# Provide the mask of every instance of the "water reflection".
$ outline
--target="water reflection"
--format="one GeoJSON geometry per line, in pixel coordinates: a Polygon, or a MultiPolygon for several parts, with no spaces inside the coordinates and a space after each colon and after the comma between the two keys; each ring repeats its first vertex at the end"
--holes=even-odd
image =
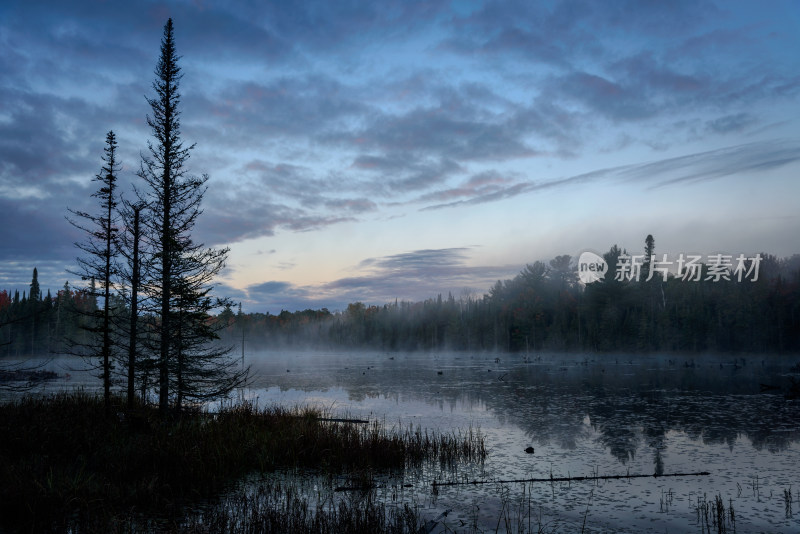
{"type": "MultiPolygon", "coordinates": [[[[520,355],[456,354],[297,353],[279,352],[254,354],[249,357],[255,376],[251,388],[255,391],[278,387],[281,391],[324,392],[334,388],[343,390],[352,405],[367,404],[369,400],[383,399],[387,413],[374,415],[392,420],[408,416],[409,402],[420,403],[414,410],[444,414],[482,414],[504,425],[512,425],[522,430],[535,446],[551,445],[568,452],[592,438],[622,465],[630,464],[639,453],[651,457],[655,473],[664,473],[667,434],[678,431],[703,444],[733,447],[744,436],[757,451],[780,452],[800,440],[800,401],[784,397],[799,369],[791,359],[774,357],[726,358],[705,358],[586,356],[548,355],[527,359],[520,355]],[[763,392],[762,384],[779,386],[763,392]]],[[[63,356],[49,359],[46,368],[58,373],[60,378],[44,384],[37,392],[82,387],[91,390],[100,384],[82,360],[63,356]]]]}
{"type": "Polygon", "coordinates": [[[680,431],[705,444],[725,444],[732,449],[739,438],[746,436],[757,450],[782,451],[800,439],[800,413],[798,401],[785,399],[780,389],[762,394],[760,384],[775,384],[788,388],[792,361],[773,358],[727,359],[721,358],[689,359],[612,357],[572,358],[555,355],[526,362],[521,356],[502,356],[499,362],[489,355],[439,354],[323,354],[263,354],[252,359],[258,375],[253,388],[277,387],[283,390],[324,391],[330,388],[342,388],[354,404],[375,398],[421,401],[440,412],[490,412],[501,424],[511,423],[524,431],[536,443],[571,450],[587,438],[587,420],[599,443],[623,465],[649,450],[656,472],[664,472],[664,452],[667,433],[680,431]]]}

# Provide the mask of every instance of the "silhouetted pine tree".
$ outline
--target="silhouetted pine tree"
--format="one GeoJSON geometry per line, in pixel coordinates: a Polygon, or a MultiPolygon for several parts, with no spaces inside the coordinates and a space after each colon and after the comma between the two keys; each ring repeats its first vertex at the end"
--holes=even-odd
{"type": "MultiPolygon", "coordinates": [[[[161,53],[155,72],[156,78],[152,86],[157,96],[148,99],[153,115],[146,118],[156,142],[148,142],[147,155],[143,155],[140,174],[147,186],[143,200],[153,212],[146,222],[145,240],[154,257],[146,286],[158,304],[151,309],[157,318],[158,338],[158,386],[159,408],[163,414],[169,407],[171,393],[180,404],[189,390],[186,374],[189,354],[197,356],[195,363],[204,369],[212,368],[216,374],[215,379],[229,390],[243,378],[237,374],[232,384],[225,365],[218,365],[227,355],[226,351],[210,352],[203,347],[216,338],[216,333],[202,325],[208,314],[219,303],[208,296],[213,277],[221,270],[229,249],[207,249],[191,240],[191,232],[200,213],[200,205],[206,189],[207,175],[200,177],[189,174],[186,165],[193,145],[186,147],[181,140],[179,84],[182,76],[175,47],[173,23],[170,18],[165,25],[161,45],[161,53]]],[[[223,390],[215,389],[214,394],[221,394],[223,390]]]]}
{"type": "MultiPolygon", "coordinates": [[[[98,354],[92,346],[88,347],[90,356],[99,356],[101,361],[105,403],[108,405],[110,398],[112,335],[111,312],[111,292],[113,288],[115,272],[113,268],[114,258],[118,251],[117,232],[118,216],[116,212],[117,203],[116,190],[117,174],[120,169],[116,159],[117,142],[113,131],[109,131],[106,137],[106,144],[103,157],[104,165],[94,180],[100,183],[100,187],[92,196],[99,200],[100,212],[96,215],[80,211],[70,210],[79,220],[69,220],[72,225],[86,233],[86,240],[75,244],[85,254],[78,258],[78,269],[71,272],[85,281],[91,280],[89,294],[95,303],[98,296],[103,298],[103,305],[101,309],[91,309],[94,321],[87,329],[102,339],[98,354]],[[100,290],[96,285],[96,281],[100,281],[100,290]]],[[[94,339],[88,343],[94,343],[94,339]]]]}

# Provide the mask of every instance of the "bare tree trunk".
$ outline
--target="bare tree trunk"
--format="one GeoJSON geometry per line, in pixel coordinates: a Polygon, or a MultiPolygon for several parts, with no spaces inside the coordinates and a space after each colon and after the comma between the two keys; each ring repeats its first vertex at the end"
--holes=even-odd
{"type": "Polygon", "coordinates": [[[183,394],[184,389],[183,376],[184,356],[182,343],[183,339],[183,333],[182,329],[183,323],[183,311],[181,308],[178,313],[178,319],[177,334],[176,338],[177,342],[177,350],[176,356],[177,360],[176,383],[176,411],[180,412],[182,408],[183,394]]]}
{"type": "MultiPolygon", "coordinates": [[[[105,233],[106,246],[105,253],[104,284],[103,336],[103,346],[102,350],[103,366],[104,400],[105,407],[108,408],[110,403],[110,309],[111,262],[113,233],[112,228],[112,217],[113,203],[108,202],[107,207],[107,215],[105,233]]],[[[113,178],[109,177],[109,181],[113,184],[113,178]]]]}
{"type": "Polygon", "coordinates": [[[131,284],[131,296],[130,311],[131,315],[130,322],[128,360],[127,404],[129,408],[133,406],[134,398],[135,365],[137,344],[138,328],[138,292],[140,281],[139,250],[140,230],[140,212],[143,207],[141,204],[133,207],[134,212],[133,235],[132,273],[131,284]]]}

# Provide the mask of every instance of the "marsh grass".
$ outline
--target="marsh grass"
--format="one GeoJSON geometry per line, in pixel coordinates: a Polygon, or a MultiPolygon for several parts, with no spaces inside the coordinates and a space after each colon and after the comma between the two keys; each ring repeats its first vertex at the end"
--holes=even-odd
{"type": "Polygon", "coordinates": [[[43,398],[28,397],[0,406],[0,509],[0,530],[113,530],[123,517],[180,517],[190,503],[218,495],[244,475],[254,472],[268,472],[285,467],[317,469],[324,473],[361,472],[404,469],[430,462],[482,461],[486,454],[483,438],[479,431],[445,434],[398,428],[390,431],[376,421],[360,425],[322,420],[326,414],[311,408],[288,409],[276,406],[259,409],[245,402],[210,413],[198,410],[161,418],[154,407],[140,406],[127,410],[122,399],[113,399],[111,409],[105,410],[101,398],[78,392],[43,398]]]}
{"type": "Polygon", "coordinates": [[[209,507],[188,519],[185,524],[175,527],[173,532],[196,533],[243,532],[256,534],[274,532],[303,534],[322,533],[416,533],[422,524],[418,510],[407,503],[392,505],[377,501],[373,489],[350,493],[333,498],[326,497],[311,503],[308,498],[308,491],[290,479],[261,482],[250,490],[240,489],[224,497],[217,505],[209,507]]]}
{"type": "Polygon", "coordinates": [[[226,495],[216,504],[199,511],[183,524],[175,526],[170,531],[185,533],[228,532],[243,532],[257,534],[270,532],[293,533],[351,533],[356,534],[397,533],[420,534],[452,532],[462,534],[484,534],[491,532],[522,534],[549,534],[557,532],[578,530],[562,530],[562,520],[543,521],[541,506],[535,505],[534,488],[522,486],[523,494],[514,496],[506,484],[498,485],[497,490],[500,501],[496,522],[493,526],[479,524],[479,506],[473,502],[470,521],[465,521],[457,515],[453,518],[449,517],[453,509],[448,509],[435,516],[433,510],[411,499],[389,500],[380,497],[374,484],[362,491],[336,493],[331,482],[320,491],[320,477],[310,477],[313,482],[290,473],[283,473],[257,481],[249,480],[226,495]],[[315,499],[308,500],[308,494],[319,492],[315,499]]]}
{"type": "Polygon", "coordinates": [[[708,500],[705,493],[702,498],[698,497],[695,507],[697,522],[700,527],[702,532],[721,534],[732,533],[736,533],[736,516],[731,499],[729,502],[727,509],[720,494],[716,495],[713,500],[708,500]]]}

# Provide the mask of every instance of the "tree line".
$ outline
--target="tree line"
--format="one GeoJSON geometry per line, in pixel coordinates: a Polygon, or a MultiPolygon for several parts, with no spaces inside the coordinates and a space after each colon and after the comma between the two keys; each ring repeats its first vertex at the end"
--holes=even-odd
{"type": "MultiPolygon", "coordinates": [[[[649,276],[650,263],[645,260],[639,281],[619,276],[621,259],[629,254],[615,245],[603,257],[609,266],[601,281],[585,284],[578,281],[576,259],[564,254],[546,263],[539,261],[529,264],[512,279],[497,282],[483,295],[441,295],[419,302],[397,302],[371,306],[357,301],[336,314],[325,309],[278,313],[235,313],[230,307],[217,316],[224,340],[247,347],[344,348],[387,350],[437,350],[534,352],[538,351],[647,352],[758,352],[783,353],[800,351],[800,255],[782,259],[761,253],[758,278],[738,281],[729,268],[727,276],[711,277],[709,264],[700,264],[696,282],[672,274],[649,276]]],[[[644,249],[646,258],[654,257],[654,239],[648,235],[644,249]]]]}
{"type": "Polygon", "coordinates": [[[18,290],[11,294],[6,290],[0,290],[0,357],[20,357],[32,354],[62,353],[68,350],[68,339],[87,341],[85,332],[90,323],[85,318],[97,308],[96,299],[92,298],[90,288],[72,289],[68,282],[53,296],[49,288],[44,296],[39,288],[37,268],[34,268],[29,292],[23,291],[21,296],[18,290]]]}
{"type": "MultiPolygon", "coordinates": [[[[627,252],[614,246],[603,257],[610,266],[600,283],[580,284],[575,259],[565,254],[546,263],[538,261],[528,265],[512,279],[497,282],[482,296],[466,293],[456,297],[450,294],[415,302],[397,301],[380,305],[350,303],[344,311],[331,312],[327,308],[279,313],[244,313],[227,301],[219,314],[206,316],[207,329],[218,334],[217,347],[248,351],[266,348],[409,350],[502,351],[534,353],[538,351],[727,352],[797,353],[800,349],[800,255],[782,259],[763,253],[757,281],[738,281],[733,277],[708,280],[708,266],[702,265],[698,281],[688,281],[670,273],[665,281],[658,275],[646,281],[647,263],[640,280],[618,279],[619,257],[627,252]]],[[[91,286],[76,291],[67,284],[54,295],[41,296],[35,268],[29,294],[0,292],[0,355],[18,355],[35,352],[68,352],[68,340],[88,336],[87,324],[99,308],[91,286]]],[[[111,316],[129,321],[131,315],[129,299],[111,296],[111,316]]],[[[139,319],[147,328],[151,349],[155,341],[155,316],[143,314],[139,319]]],[[[652,235],[647,238],[644,252],[653,252],[652,235]]],[[[140,380],[147,382],[146,372],[140,370],[140,380]]],[[[145,359],[137,365],[146,368],[145,359]]],[[[124,347],[124,338],[116,343],[124,347]]]]}

